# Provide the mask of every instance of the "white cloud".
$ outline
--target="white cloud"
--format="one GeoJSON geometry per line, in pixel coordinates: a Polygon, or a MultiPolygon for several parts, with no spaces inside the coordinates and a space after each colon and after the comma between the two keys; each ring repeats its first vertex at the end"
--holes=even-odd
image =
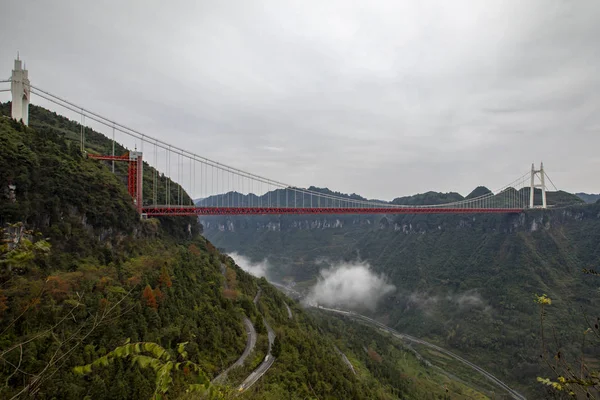
{"type": "Polygon", "coordinates": [[[451,303],[453,307],[457,307],[462,310],[465,310],[477,307],[483,307],[487,304],[475,288],[474,290],[469,290],[462,293],[448,294],[443,296],[421,292],[414,292],[409,294],[407,304],[409,308],[414,306],[420,309],[430,316],[442,303],[451,303]]]}
{"type": "Polygon", "coordinates": [[[479,293],[473,291],[469,291],[460,295],[454,296],[454,301],[458,304],[460,308],[469,308],[477,306],[480,306],[484,304],[484,302],[479,293]]]}
{"type": "Polygon", "coordinates": [[[259,277],[268,277],[268,270],[270,267],[268,262],[265,258],[263,261],[257,263],[253,262],[248,258],[235,252],[228,254],[235,262],[240,268],[254,276],[259,277]]]}
{"type": "Polygon", "coordinates": [[[321,276],[316,284],[311,290],[305,301],[309,304],[318,304],[332,307],[341,306],[345,308],[356,309],[366,308],[374,310],[379,300],[384,296],[391,293],[395,290],[395,286],[388,283],[386,278],[382,275],[377,275],[372,272],[368,263],[355,262],[357,263],[341,263],[321,271],[321,276]]]}

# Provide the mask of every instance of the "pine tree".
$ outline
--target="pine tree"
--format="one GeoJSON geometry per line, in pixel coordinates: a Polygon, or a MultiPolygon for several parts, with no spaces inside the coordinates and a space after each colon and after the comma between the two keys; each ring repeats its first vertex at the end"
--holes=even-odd
{"type": "Polygon", "coordinates": [[[172,286],[172,282],[168,273],[166,266],[163,265],[159,278],[159,283],[161,286],[163,285],[169,288],[172,286]]]}
{"type": "Polygon", "coordinates": [[[152,308],[157,309],[158,306],[154,292],[150,286],[151,285],[147,285],[144,290],[142,297],[146,302],[147,306],[152,308]]]}
{"type": "Polygon", "coordinates": [[[164,296],[162,292],[161,291],[159,286],[157,286],[153,291],[153,293],[157,302],[158,303],[159,303],[163,300],[164,296]]]}

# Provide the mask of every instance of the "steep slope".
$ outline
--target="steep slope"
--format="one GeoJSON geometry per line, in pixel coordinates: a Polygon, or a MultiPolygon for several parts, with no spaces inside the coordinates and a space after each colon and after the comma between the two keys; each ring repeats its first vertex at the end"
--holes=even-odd
{"type": "MultiPolygon", "coordinates": [[[[545,293],[554,299],[547,322],[554,326],[559,346],[569,355],[575,354],[585,322],[584,313],[594,318],[598,304],[597,278],[582,274],[582,268],[596,268],[600,260],[600,205],[571,205],[565,207],[527,212],[519,215],[487,215],[347,216],[293,217],[203,218],[206,236],[221,248],[243,254],[258,262],[268,257],[270,278],[278,280],[293,280],[310,284],[328,264],[327,259],[333,263],[360,260],[369,263],[376,273],[384,273],[397,288],[394,294],[386,297],[373,315],[397,330],[428,339],[454,350],[532,395],[539,395],[536,377],[545,374],[544,366],[540,364],[539,314],[533,295],[545,293]]],[[[554,200],[571,202],[573,194],[554,192],[554,200]]],[[[590,348],[588,356],[595,357],[595,350],[590,348]]]]}
{"type": "MultiPolygon", "coordinates": [[[[179,342],[189,340],[188,351],[209,373],[219,368],[222,362],[234,358],[243,346],[241,323],[231,304],[220,295],[219,274],[213,271],[219,257],[209,254],[209,244],[199,236],[199,225],[185,232],[186,240],[178,243],[158,220],[141,222],[122,184],[101,164],[81,157],[72,143],[57,135],[38,132],[3,117],[0,121],[0,139],[1,187],[14,193],[0,198],[0,209],[7,243],[1,248],[2,336],[2,377],[10,384],[1,388],[2,398],[9,398],[23,390],[40,398],[60,398],[151,397],[154,385],[154,375],[123,363],[87,379],[70,373],[71,368],[101,356],[127,339],[159,342],[168,348],[179,342]]],[[[255,285],[248,277],[247,290],[254,290],[255,285]]]]}
{"type": "MultiPolygon", "coordinates": [[[[114,175],[107,164],[82,157],[79,152],[77,124],[37,107],[32,107],[31,122],[34,130],[0,115],[0,216],[3,240],[0,255],[0,377],[6,384],[0,390],[0,398],[35,396],[40,399],[125,398],[150,398],[156,387],[157,375],[148,362],[132,364],[128,356],[81,376],[72,369],[99,359],[127,341],[157,343],[174,357],[183,357],[178,344],[185,343],[185,358],[198,365],[210,379],[234,363],[244,350],[246,342],[244,318],[252,319],[258,333],[257,346],[243,367],[230,371],[228,384],[216,388],[221,395],[230,396],[243,379],[265,356],[266,330],[261,322],[263,315],[278,337],[273,351],[276,361],[258,383],[242,394],[243,398],[365,398],[392,399],[402,392],[402,397],[419,399],[444,393],[440,385],[432,393],[429,388],[408,385],[403,378],[391,383],[380,383],[367,368],[356,376],[339,356],[329,335],[324,335],[313,318],[263,280],[258,280],[247,274],[200,235],[202,228],[194,218],[167,218],[140,220],[118,174],[114,175]],[[256,306],[252,301],[260,287],[262,294],[256,306]]],[[[190,398],[185,393],[195,374],[184,371],[175,375],[168,390],[169,398],[190,398]]],[[[110,141],[99,133],[89,132],[88,152],[108,148],[110,141]]],[[[421,374],[420,368],[411,368],[411,373],[421,374]]]]}

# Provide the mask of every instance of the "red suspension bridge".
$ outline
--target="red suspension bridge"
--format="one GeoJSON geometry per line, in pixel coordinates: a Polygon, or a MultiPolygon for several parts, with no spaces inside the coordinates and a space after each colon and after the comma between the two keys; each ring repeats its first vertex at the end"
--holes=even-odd
{"type": "Polygon", "coordinates": [[[499,189],[479,196],[445,204],[419,205],[405,205],[364,199],[357,196],[344,196],[296,187],[217,162],[128,127],[30,84],[27,70],[22,68],[21,61],[17,59],[11,78],[0,83],[10,83],[11,88],[0,92],[12,91],[12,117],[27,124],[29,117],[28,108],[31,94],[74,113],[81,118],[80,146],[82,152],[92,159],[112,164],[113,173],[122,170],[114,163],[126,163],[125,181],[136,208],[142,216],[245,215],[274,214],[420,214],[443,213],[518,213],[531,208],[546,208],[546,175],[542,163],[539,169],[532,168],[512,182],[499,189]],[[95,131],[112,130],[112,148],[109,154],[96,154],[93,147],[86,144],[87,124],[95,124],[95,131]],[[115,134],[119,135],[118,141],[136,149],[121,155],[115,154],[116,142],[115,134]],[[200,197],[195,202],[186,193],[200,197]]]}

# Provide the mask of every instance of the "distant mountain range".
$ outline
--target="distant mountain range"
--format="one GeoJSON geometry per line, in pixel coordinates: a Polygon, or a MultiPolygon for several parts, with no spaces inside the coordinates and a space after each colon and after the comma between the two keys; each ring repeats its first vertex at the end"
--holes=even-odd
{"type": "Polygon", "coordinates": [[[580,192],[581,193],[576,193],[576,197],[577,196],[581,199],[587,203],[596,203],[600,198],[600,194],[591,194],[580,192]]]}
{"type": "MultiPolygon", "coordinates": [[[[325,207],[335,206],[337,200],[314,198],[308,193],[298,193],[291,189],[277,189],[258,196],[252,193],[244,194],[237,192],[230,192],[194,200],[195,204],[199,206],[233,205],[240,206],[250,206],[259,205],[275,207],[279,206],[292,205],[300,207],[310,206],[325,207]]],[[[373,199],[369,200],[357,194],[348,194],[332,191],[327,188],[319,188],[312,186],[307,189],[313,192],[354,200],[379,202],[383,204],[412,205],[422,205],[445,204],[478,197],[491,193],[489,189],[483,186],[476,187],[466,198],[455,192],[444,193],[431,191],[414,195],[395,198],[392,202],[373,199]]],[[[561,206],[580,203],[587,200],[580,196],[562,191],[547,192],[548,206],[561,206]]],[[[517,191],[511,188],[495,195],[498,206],[516,197],[529,199],[529,188],[523,188],[517,191]]],[[[537,205],[541,202],[541,189],[535,189],[535,201],[537,205]]],[[[586,195],[599,197],[600,195],[586,195]]]]}

